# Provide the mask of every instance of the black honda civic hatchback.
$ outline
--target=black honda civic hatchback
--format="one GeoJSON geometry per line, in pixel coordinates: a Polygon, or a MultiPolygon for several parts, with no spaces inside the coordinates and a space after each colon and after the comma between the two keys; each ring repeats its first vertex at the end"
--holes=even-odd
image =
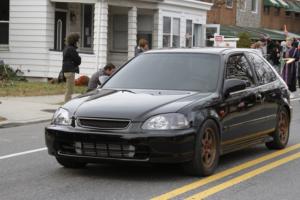
{"type": "Polygon", "coordinates": [[[89,163],[99,163],[116,161],[123,162],[173,163],[181,163],[188,173],[199,176],[207,176],[212,174],[217,166],[221,155],[260,143],[265,143],[268,149],[281,149],[286,147],[289,137],[289,129],[291,118],[291,110],[289,92],[285,83],[267,61],[251,50],[240,49],[204,48],[202,49],[179,49],[150,51],[131,60],[117,71],[102,87],[74,99],[64,105],[57,110],[50,125],[45,128],[45,138],[49,154],[55,156],[58,162],[66,168],[80,168],[89,163]]]}

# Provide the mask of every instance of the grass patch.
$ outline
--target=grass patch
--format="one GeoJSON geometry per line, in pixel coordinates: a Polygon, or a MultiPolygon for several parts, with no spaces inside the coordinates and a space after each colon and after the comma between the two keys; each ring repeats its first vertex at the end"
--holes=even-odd
{"type": "MultiPolygon", "coordinates": [[[[53,84],[38,82],[21,82],[17,81],[12,85],[8,85],[1,87],[0,85],[0,96],[4,97],[5,96],[40,96],[53,95],[64,94],[65,92],[65,84],[53,84]]],[[[83,93],[86,91],[86,87],[81,87],[75,86],[75,90],[74,93],[83,93]]]]}

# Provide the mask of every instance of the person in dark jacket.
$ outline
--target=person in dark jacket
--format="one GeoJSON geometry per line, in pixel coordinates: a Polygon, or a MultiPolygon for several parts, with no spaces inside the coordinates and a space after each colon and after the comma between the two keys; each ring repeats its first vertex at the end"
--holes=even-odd
{"type": "Polygon", "coordinates": [[[277,71],[278,72],[280,73],[281,69],[280,68],[280,46],[278,41],[276,41],[275,45],[274,45],[272,50],[271,53],[270,59],[273,66],[277,71]]]}
{"type": "Polygon", "coordinates": [[[67,46],[64,48],[63,53],[63,61],[62,70],[64,74],[66,81],[66,83],[65,102],[67,102],[72,99],[72,95],[74,91],[74,87],[75,73],[79,73],[79,66],[81,63],[81,58],[78,53],[77,50],[77,44],[80,38],[79,34],[75,33],[71,33],[67,38],[67,46]]]}
{"type": "MultiPolygon", "coordinates": [[[[298,68],[297,72],[298,86],[300,89],[300,63],[298,60],[297,64],[297,68],[298,68]]],[[[298,48],[297,46],[299,54],[300,57],[300,41],[296,41],[298,42],[298,48]]]]}
{"type": "Polygon", "coordinates": [[[105,76],[109,77],[110,76],[113,74],[116,68],[112,63],[109,63],[102,69],[94,73],[91,77],[89,81],[87,92],[91,91],[95,89],[102,84],[100,80],[100,77],[105,76]]]}
{"type": "Polygon", "coordinates": [[[296,87],[296,76],[297,62],[299,61],[300,55],[300,54],[297,47],[298,45],[298,43],[293,41],[292,39],[288,39],[287,44],[287,50],[285,53],[284,59],[285,58],[286,58],[286,62],[282,71],[282,75],[283,79],[286,83],[287,84],[289,89],[291,92],[295,92],[297,90],[296,87]],[[291,62],[288,61],[290,60],[291,62]]]}

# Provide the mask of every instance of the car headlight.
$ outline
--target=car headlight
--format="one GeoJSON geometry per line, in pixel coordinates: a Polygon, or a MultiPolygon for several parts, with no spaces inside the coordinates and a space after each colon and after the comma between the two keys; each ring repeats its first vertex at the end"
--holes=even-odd
{"type": "Polygon", "coordinates": [[[66,109],[60,108],[55,112],[55,113],[52,120],[52,124],[58,125],[62,125],[67,126],[71,125],[72,120],[71,119],[69,115],[69,113],[66,109]]]}
{"type": "Polygon", "coordinates": [[[183,114],[177,113],[170,113],[168,114],[163,114],[155,116],[150,118],[143,124],[142,129],[147,130],[176,130],[189,128],[189,123],[185,116],[183,114]]]}

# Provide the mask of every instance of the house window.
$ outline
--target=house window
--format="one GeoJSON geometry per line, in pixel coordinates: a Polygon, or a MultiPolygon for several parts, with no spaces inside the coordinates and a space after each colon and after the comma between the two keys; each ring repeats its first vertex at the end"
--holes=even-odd
{"type": "Polygon", "coordinates": [[[114,37],[113,44],[113,49],[116,50],[127,51],[128,49],[128,16],[126,15],[114,15],[113,18],[113,39],[114,37]]]}
{"type": "Polygon", "coordinates": [[[295,13],[295,18],[299,18],[300,17],[300,13],[295,13]]]}
{"type": "Polygon", "coordinates": [[[180,19],[178,18],[164,17],[163,20],[163,47],[179,47],[180,45],[180,19]]]}
{"type": "Polygon", "coordinates": [[[291,16],[291,12],[290,11],[286,11],[285,14],[288,18],[289,17],[291,16]]]}
{"type": "Polygon", "coordinates": [[[149,15],[138,15],[137,20],[137,44],[139,43],[140,39],[145,39],[148,41],[148,45],[150,49],[152,49],[152,45],[153,29],[153,16],[149,15]]]}
{"type": "Polygon", "coordinates": [[[94,9],[93,5],[89,4],[84,4],[82,7],[82,42],[81,46],[83,49],[88,48],[86,49],[91,49],[93,46],[93,21],[94,9]]]}
{"type": "Polygon", "coordinates": [[[226,0],[226,7],[229,8],[233,8],[233,0],[226,0]]]}
{"type": "Polygon", "coordinates": [[[178,48],[179,46],[180,48],[180,19],[178,18],[174,18],[173,21],[173,38],[172,47],[178,48]]]}
{"type": "Polygon", "coordinates": [[[280,8],[275,8],[275,12],[274,15],[276,16],[280,16],[280,8]]]}
{"type": "Polygon", "coordinates": [[[1,0],[0,3],[0,36],[1,34],[0,41],[0,45],[8,45],[9,43],[9,0],[1,0]]]}
{"type": "Polygon", "coordinates": [[[171,47],[171,18],[169,17],[164,17],[163,20],[163,47],[171,47]]]}
{"type": "Polygon", "coordinates": [[[257,12],[257,0],[251,0],[251,11],[253,12],[257,12]]]}
{"type": "Polygon", "coordinates": [[[264,6],[264,14],[269,15],[270,13],[270,7],[268,6],[264,6]]]}
{"type": "Polygon", "coordinates": [[[193,25],[192,20],[187,20],[186,23],[186,47],[187,47],[191,48],[192,46],[193,31],[192,27],[193,25]]]}

